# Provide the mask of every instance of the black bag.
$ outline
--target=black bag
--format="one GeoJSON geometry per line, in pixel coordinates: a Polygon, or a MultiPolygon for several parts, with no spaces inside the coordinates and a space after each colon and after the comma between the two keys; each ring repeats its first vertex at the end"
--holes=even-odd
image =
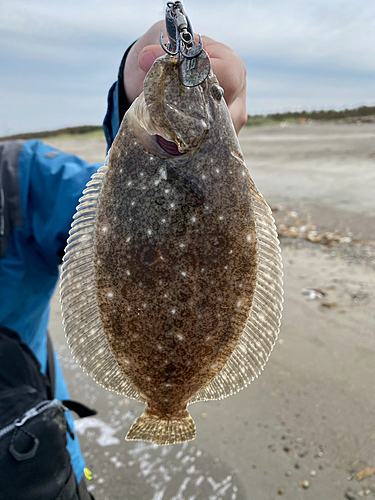
{"type": "MultiPolygon", "coordinates": [[[[40,372],[40,365],[33,353],[14,331],[0,326],[0,500],[79,500],[80,494],[70,460],[70,455],[66,448],[67,441],[66,430],[74,437],[65,417],[65,410],[69,408],[78,412],[80,416],[94,415],[96,412],[76,402],[53,400],[54,388],[54,370],[52,348],[49,342],[48,372],[51,376],[52,381],[40,372]]],[[[90,497],[86,489],[86,498],[90,497]]]]}

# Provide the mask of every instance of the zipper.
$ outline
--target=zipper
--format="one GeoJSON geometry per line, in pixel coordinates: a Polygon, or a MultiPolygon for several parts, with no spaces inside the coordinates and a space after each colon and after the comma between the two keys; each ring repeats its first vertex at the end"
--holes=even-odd
{"type": "Polygon", "coordinates": [[[22,426],[30,419],[38,415],[48,409],[55,406],[59,407],[65,411],[67,408],[62,404],[60,400],[56,399],[50,401],[44,401],[40,403],[26,412],[25,411],[24,415],[20,418],[15,419],[13,423],[0,430],[0,439],[6,434],[10,432],[14,429],[22,426]]]}

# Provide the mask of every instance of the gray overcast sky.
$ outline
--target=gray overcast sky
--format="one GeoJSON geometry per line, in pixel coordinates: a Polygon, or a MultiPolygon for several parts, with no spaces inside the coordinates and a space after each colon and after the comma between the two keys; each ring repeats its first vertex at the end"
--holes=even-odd
{"type": "MultiPolygon", "coordinates": [[[[354,107],[362,104],[375,105],[375,0],[231,0],[185,0],[184,5],[196,31],[226,43],[236,50],[244,60],[248,71],[247,105],[249,114],[291,110],[354,107]]],[[[0,135],[29,131],[52,129],[71,125],[100,124],[105,113],[107,91],[115,79],[121,58],[128,45],[164,15],[164,3],[160,0],[32,0],[0,0],[0,135]]]]}

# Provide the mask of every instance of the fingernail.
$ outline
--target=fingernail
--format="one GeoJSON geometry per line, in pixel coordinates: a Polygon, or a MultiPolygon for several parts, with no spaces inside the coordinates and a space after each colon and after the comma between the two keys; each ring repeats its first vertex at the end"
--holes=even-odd
{"type": "Polygon", "coordinates": [[[156,57],[152,50],[144,50],[139,56],[139,65],[142,70],[146,73],[149,71],[154,62],[156,58],[156,57]]]}

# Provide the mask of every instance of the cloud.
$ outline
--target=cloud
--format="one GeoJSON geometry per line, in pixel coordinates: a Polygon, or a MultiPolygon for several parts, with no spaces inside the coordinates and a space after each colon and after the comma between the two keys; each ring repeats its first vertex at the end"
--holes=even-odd
{"type": "MultiPolygon", "coordinates": [[[[241,55],[248,69],[248,109],[262,109],[334,106],[351,106],[374,100],[373,83],[375,79],[375,4],[371,2],[358,3],[353,0],[278,0],[249,1],[245,0],[218,0],[213,1],[186,0],[185,7],[196,31],[217,39],[231,46],[241,55]]],[[[116,77],[119,63],[126,47],[164,14],[164,2],[117,0],[14,0],[6,2],[1,0],[0,33],[2,78],[0,90],[6,102],[0,115],[0,135],[6,130],[14,132],[20,129],[20,120],[14,120],[13,114],[23,114],[22,129],[29,130],[64,124],[88,123],[93,119],[100,123],[108,89],[116,77]],[[48,111],[44,111],[36,120],[37,104],[48,102],[48,111]],[[97,113],[92,110],[92,106],[99,106],[97,113]],[[28,101],[32,113],[26,111],[28,101]]]]}

